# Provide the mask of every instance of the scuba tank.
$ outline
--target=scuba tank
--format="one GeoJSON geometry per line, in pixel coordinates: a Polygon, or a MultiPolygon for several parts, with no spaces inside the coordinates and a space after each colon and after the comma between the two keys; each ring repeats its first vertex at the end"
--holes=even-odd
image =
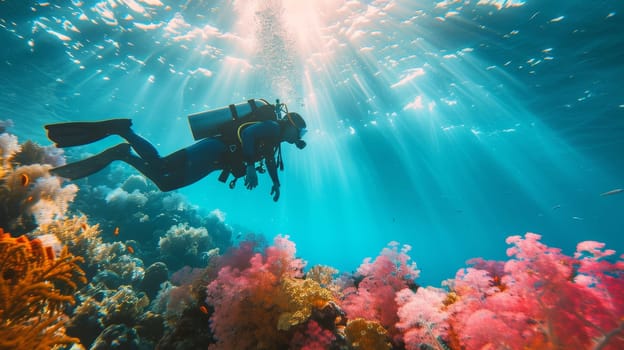
{"type": "MultiPolygon", "coordinates": [[[[225,155],[225,166],[218,178],[220,182],[226,182],[230,175],[234,175],[234,179],[230,181],[229,187],[234,189],[237,179],[245,175],[245,169],[241,149],[242,140],[240,134],[241,129],[249,125],[269,120],[277,121],[286,119],[288,112],[286,104],[280,103],[279,98],[273,106],[264,99],[251,99],[246,102],[235,104],[220,108],[188,115],[188,120],[194,139],[199,140],[211,137],[218,138],[225,143],[229,151],[225,155]]],[[[274,149],[279,169],[283,171],[283,164],[280,144],[274,149]]],[[[264,169],[261,163],[255,170],[263,173],[264,169]]]]}
{"type": "Polygon", "coordinates": [[[242,102],[237,104],[231,104],[228,106],[188,115],[188,120],[194,139],[198,140],[210,137],[215,137],[222,136],[232,121],[242,121],[253,118],[253,112],[259,107],[269,105],[267,101],[260,99],[251,99],[246,102],[242,102]]]}

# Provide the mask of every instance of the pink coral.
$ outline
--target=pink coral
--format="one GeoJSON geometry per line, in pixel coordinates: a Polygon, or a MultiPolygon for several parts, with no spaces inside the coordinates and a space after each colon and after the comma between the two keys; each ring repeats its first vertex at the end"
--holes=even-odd
{"type": "Polygon", "coordinates": [[[397,328],[403,331],[407,349],[417,349],[424,344],[437,348],[469,349],[619,349],[624,347],[624,261],[611,262],[604,258],[613,256],[615,252],[604,249],[604,244],[596,242],[584,242],[580,244],[574,257],[566,256],[558,249],[543,245],[538,234],[528,233],[524,236],[511,236],[506,240],[511,246],[507,252],[510,258],[506,263],[488,262],[481,259],[472,260],[476,267],[459,270],[454,280],[447,281],[450,291],[443,300],[443,293],[421,288],[416,294],[406,289],[398,293],[396,300],[399,305],[397,328]]]}
{"type": "Polygon", "coordinates": [[[594,257],[584,258],[580,260],[562,254],[559,249],[549,247],[539,242],[541,236],[528,232],[524,237],[512,236],[506,240],[513,246],[508,249],[508,254],[511,258],[505,265],[505,275],[497,286],[496,280],[491,282],[498,290],[493,293],[478,291],[474,298],[484,300],[471,306],[482,319],[496,319],[495,327],[484,327],[490,330],[476,329],[474,315],[462,318],[466,313],[466,302],[462,300],[457,305],[458,316],[456,320],[461,333],[460,340],[467,348],[491,345],[515,348],[534,347],[563,348],[590,348],[596,346],[616,349],[622,345],[622,309],[616,306],[622,304],[622,264],[613,264],[598,259],[606,255],[596,250],[603,247],[599,244],[584,244],[581,248],[591,247],[594,257]],[[620,333],[620,338],[609,336],[614,330],[620,333]],[[588,285],[588,278],[594,281],[588,285]],[[609,290],[609,285],[616,286],[609,290]]]}
{"type": "Polygon", "coordinates": [[[397,242],[391,242],[388,247],[383,249],[380,255],[373,261],[366,259],[357,272],[362,279],[358,286],[344,289],[343,307],[349,319],[360,318],[377,321],[388,330],[396,343],[400,343],[400,333],[394,326],[399,320],[397,314],[398,306],[395,300],[395,294],[402,289],[415,287],[415,280],[419,274],[414,262],[410,262],[410,258],[407,254],[411,248],[406,245],[399,251],[397,242]]]}
{"type": "Polygon", "coordinates": [[[250,258],[248,267],[241,269],[230,266],[224,266],[219,270],[217,278],[208,285],[206,302],[214,307],[214,312],[211,318],[211,328],[217,340],[216,344],[212,345],[210,349],[247,349],[251,348],[264,349],[272,348],[281,344],[288,344],[288,335],[284,332],[278,330],[279,310],[286,310],[288,301],[281,291],[281,280],[288,277],[292,278],[301,277],[304,264],[302,260],[295,258],[295,245],[287,237],[279,236],[274,239],[274,245],[266,249],[264,254],[256,253],[250,258]]]}
{"type": "Polygon", "coordinates": [[[420,344],[431,344],[440,350],[441,346],[438,342],[438,337],[446,336],[448,329],[448,313],[445,309],[444,303],[447,298],[447,292],[441,289],[430,287],[420,288],[415,293],[409,289],[404,289],[398,292],[396,296],[396,301],[399,308],[398,311],[399,321],[395,326],[400,330],[404,331],[404,339],[407,350],[416,350],[420,349],[420,344]]]}

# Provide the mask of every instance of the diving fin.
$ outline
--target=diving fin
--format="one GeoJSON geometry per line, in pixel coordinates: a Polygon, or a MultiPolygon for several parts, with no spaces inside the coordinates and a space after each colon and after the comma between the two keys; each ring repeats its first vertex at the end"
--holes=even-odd
{"type": "Polygon", "coordinates": [[[121,134],[128,133],[132,123],[131,119],[120,118],[94,122],[73,122],[50,124],[44,126],[47,131],[48,138],[55,143],[56,147],[60,148],[88,144],[114,134],[121,134]]]}
{"type": "Polygon", "coordinates": [[[130,144],[126,143],[121,143],[89,158],[51,169],[50,174],[74,180],[88,176],[101,170],[107,166],[112,162],[116,160],[122,160],[127,159],[130,155],[130,144]]]}

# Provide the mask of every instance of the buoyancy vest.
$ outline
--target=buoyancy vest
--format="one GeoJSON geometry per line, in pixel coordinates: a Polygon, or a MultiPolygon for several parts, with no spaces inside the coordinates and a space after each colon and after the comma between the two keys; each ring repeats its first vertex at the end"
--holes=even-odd
{"type": "Polygon", "coordinates": [[[278,113],[275,106],[262,99],[251,99],[246,102],[235,104],[230,104],[229,106],[193,114],[188,116],[189,123],[193,136],[197,140],[210,137],[219,138],[226,146],[228,150],[224,157],[224,168],[219,177],[219,181],[226,182],[230,174],[234,176],[234,180],[229,183],[230,188],[234,187],[237,179],[245,175],[245,168],[244,159],[242,151],[242,141],[241,133],[247,127],[261,122],[273,120],[278,121],[278,113]]]}

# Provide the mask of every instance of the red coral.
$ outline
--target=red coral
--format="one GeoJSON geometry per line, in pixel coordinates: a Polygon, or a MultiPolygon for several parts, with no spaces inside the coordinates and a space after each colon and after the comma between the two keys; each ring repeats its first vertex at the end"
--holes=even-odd
{"type": "Polygon", "coordinates": [[[289,349],[310,350],[323,350],[327,349],[334,339],[335,337],[331,331],[322,328],[318,323],[311,319],[307,324],[304,332],[296,332],[290,343],[289,349]]]}

